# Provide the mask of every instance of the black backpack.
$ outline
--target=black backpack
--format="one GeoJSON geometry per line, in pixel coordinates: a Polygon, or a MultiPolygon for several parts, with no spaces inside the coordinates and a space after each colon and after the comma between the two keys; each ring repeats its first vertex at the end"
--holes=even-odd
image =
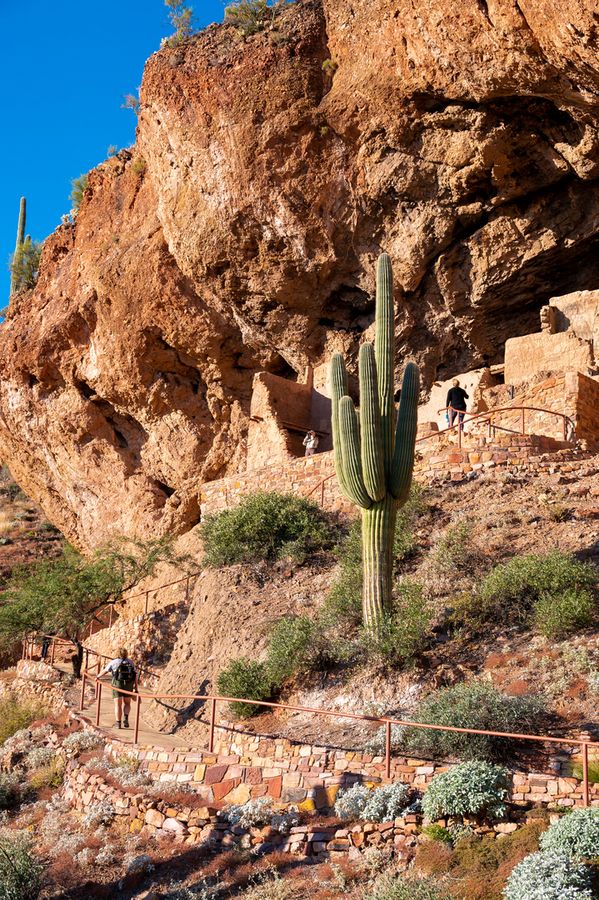
{"type": "Polygon", "coordinates": [[[136,674],[134,664],[129,660],[122,660],[114,673],[112,682],[115,687],[130,691],[134,689],[136,674]]]}

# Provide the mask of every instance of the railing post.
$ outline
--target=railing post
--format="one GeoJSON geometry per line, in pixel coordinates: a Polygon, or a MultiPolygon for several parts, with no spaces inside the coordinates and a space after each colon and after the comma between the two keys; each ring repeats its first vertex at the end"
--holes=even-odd
{"type": "Polygon", "coordinates": [[[588,743],[583,741],[582,748],[582,768],[583,782],[582,786],[583,798],[583,807],[590,807],[590,797],[588,771],[588,743]]]}
{"type": "Polygon", "coordinates": [[[185,596],[185,602],[187,606],[189,604],[190,586],[190,577],[192,577],[188,575],[186,579],[185,596]]]}
{"type": "Polygon", "coordinates": [[[212,697],[211,702],[210,725],[209,739],[208,750],[211,754],[214,750],[214,733],[215,729],[216,709],[216,699],[212,697]]]}
{"type": "Polygon", "coordinates": [[[325,487],[325,483],[324,478],[321,483],[321,507],[324,507],[324,499],[325,487]]]}
{"type": "Polygon", "coordinates": [[[83,711],[85,702],[85,690],[87,673],[85,669],[82,676],[82,681],[80,701],[80,710],[83,711]]]}
{"type": "Polygon", "coordinates": [[[456,416],[457,421],[458,435],[458,448],[461,449],[462,447],[462,424],[460,420],[460,416],[459,411],[456,416]]]}
{"type": "Polygon", "coordinates": [[[109,629],[112,625],[113,613],[113,606],[111,603],[109,611],[109,623],[108,625],[109,629]]]}
{"type": "Polygon", "coordinates": [[[52,638],[51,649],[50,659],[50,663],[53,667],[55,660],[55,650],[56,642],[55,638],[52,638]]]}
{"type": "Polygon", "coordinates": [[[566,442],[567,440],[567,431],[566,418],[562,416],[563,441],[566,442]]]}
{"type": "Polygon", "coordinates": [[[390,779],[391,769],[391,724],[388,720],[385,724],[385,767],[386,777],[390,779]]]}
{"type": "Polygon", "coordinates": [[[521,409],[521,434],[524,435],[525,433],[525,409],[523,406],[521,409]]]}
{"type": "Polygon", "coordinates": [[[21,660],[25,659],[26,643],[25,639],[23,639],[21,643],[22,643],[22,649],[21,656],[21,660]]]}
{"type": "MultiPolygon", "coordinates": [[[[135,714],[134,735],[134,744],[137,745],[138,741],[139,733],[140,711],[141,703],[141,699],[139,693],[137,693],[136,698],[136,710],[135,714]]],[[[137,682],[136,684],[136,691],[137,689],[137,682]]]]}
{"type": "Polygon", "coordinates": [[[96,719],[95,723],[98,728],[100,724],[101,701],[102,691],[102,681],[96,682],[97,686],[96,711],[96,719]]]}
{"type": "Polygon", "coordinates": [[[145,594],[144,610],[144,614],[147,614],[148,612],[149,595],[149,591],[146,591],[145,594]]]}

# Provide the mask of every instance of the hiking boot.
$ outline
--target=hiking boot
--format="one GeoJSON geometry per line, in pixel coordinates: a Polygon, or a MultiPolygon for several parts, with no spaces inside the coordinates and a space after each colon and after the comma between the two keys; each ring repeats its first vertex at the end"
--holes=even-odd
{"type": "Polygon", "coordinates": [[[118,720],[114,723],[113,727],[116,728],[121,729],[121,722],[122,721],[118,720]]]}
{"type": "Polygon", "coordinates": [[[129,728],[129,721],[127,716],[125,716],[123,720],[123,727],[125,728],[129,728]]]}

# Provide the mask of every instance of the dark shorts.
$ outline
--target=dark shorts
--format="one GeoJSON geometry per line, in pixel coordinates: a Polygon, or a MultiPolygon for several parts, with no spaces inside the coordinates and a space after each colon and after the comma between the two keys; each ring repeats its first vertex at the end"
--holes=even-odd
{"type": "Polygon", "coordinates": [[[112,694],[113,698],[118,699],[116,698],[122,697],[125,701],[129,701],[133,698],[128,694],[123,694],[122,691],[127,690],[134,691],[133,685],[130,689],[123,688],[119,689],[113,686],[112,690],[112,694]]]}

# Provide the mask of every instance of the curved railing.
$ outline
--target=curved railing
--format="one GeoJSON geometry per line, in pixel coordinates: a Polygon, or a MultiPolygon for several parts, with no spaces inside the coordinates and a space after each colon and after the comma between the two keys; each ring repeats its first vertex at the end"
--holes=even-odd
{"type": "MultiPolygon", "coordinates": [[[[216,728],[228,727],[217,723],[217,704],[222,703],[248,703],[268,709],[281,710],[333,718],[356,720],[378,724],[385,727],[385,772],[388,779],[391,773],[392,749],[391,730],[392,726],[492,737],[521,742],[526,741],[547,744],[560,744],[578,748],[582,757],[582,799],[585,807],[590,806],[590,789],[588,768],[590,747],[599,748],[599,742],[585,740],[515,732],[506,732],[424,723],[383,716],[370,715],[281,703],[211,694],[168,694],[146,693],[136,689],[132,691],[120,690],[122,696],[129,696],[135,703],[135,712],[133,732],[133,743],[138,743],[142,703],[160,700],[176,700],[199,701],[211,704],[208,724],[209,734],[207,753],[213,753],[216,728]]],[[[105,683],[98,677],[102,656],[89,648],[85,648],[87,653],[95,654],[99,658],[90,668],[86,667],[82,675],[80,710],[85,710],[85,689],[88,682],[95,685],[95,725],[100,728],[102,694],[105,683]]],[[[24,640],[23,657],[33,659],[33,642],[30,638],[27,647],[24,640]]],[[[53,642],[70,643],[63,639],[48,635],[53,642]]],[[[54,645],[51,652],[51,660],[54,660],[54,645]]]]}
{"type": "MultiPolygon", "coordinates": [[[[487,420],[490,438],[494,435],[495,430],[526,436],[525,421],[526,412],[542,413],[554,416],[562,420],[563,441],[567,442],[575,440],[575,428],[574,421],[565,414],[546,409],[529,406],[508,406],[506,407],[497,407],[490,410],[475,414],[471,414],[453,407],[447,407],[437,410],[439,414],[450,410],[470,417],[461,423],[458,421],[444,429],[432,432],[416,439],[416,446],[428,440],[432,440],[451,433],[458,433],[458,449],[462,448],[463,425],[475,422],[483,423],[487,420]],[[492,422],[494,415],[503,412],[520,412],[521,430],[510,429],[492,422]],[[569,429],[571,437],[567,437],[569,429]]],[[[330,479],[334,478],[336,473],[334,472],[320,480],[305,496],[306,500],[320,490],[321,494],[321,505],[324,505],[324,486],[330,479]]]]}

